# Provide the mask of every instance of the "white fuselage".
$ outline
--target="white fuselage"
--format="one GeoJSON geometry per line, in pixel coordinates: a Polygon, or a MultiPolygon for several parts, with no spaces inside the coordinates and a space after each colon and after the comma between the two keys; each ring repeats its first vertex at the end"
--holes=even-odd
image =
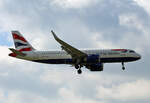
{"type": "MultiPolygon", "coordinates": [[[[94,54],[99,55],[100,62],[102,63],[106,63],[121,62],[127,62],[134,61],[140,59],[140,55],[133,51],[134,50],[125,49],[125,51],[113,49],[106,49],[102,50],[80,50],[89,55],[93,55],[94,54]]],[[[67,62],[67,60],[72,60],[72,57],[64,51],[32,51],[30,52],[25,52],[27,55],[23,57],[21,56],[17,56],[17,58],[33,61],[38,62],[52,64],[73,64],[71,61],[67,62]]]]}

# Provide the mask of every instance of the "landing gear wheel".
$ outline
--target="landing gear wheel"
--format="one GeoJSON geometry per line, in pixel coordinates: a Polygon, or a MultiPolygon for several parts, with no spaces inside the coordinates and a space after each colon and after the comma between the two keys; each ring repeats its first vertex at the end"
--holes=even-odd
{"type": "Polygon", "coordinates": [[[77,72],[79,73],[77,74],[79,74],[83,73],[82,72],[81,68],[80,70],[79,68],[77,72]]]}
{"type": "Polygon", "coordinates": [[[125,70],[124,62],[122,62],[122,70],[125,70]]]}
{"type": "Polygon", "coordinates": [[[75,68],[78,69],[79,69],[79,65],[75,65],[75,68]]]}
{"type": "Polygon", "coordinates": [[[122,70],[125,70],[125,67],[122,67],[122,70]]]}

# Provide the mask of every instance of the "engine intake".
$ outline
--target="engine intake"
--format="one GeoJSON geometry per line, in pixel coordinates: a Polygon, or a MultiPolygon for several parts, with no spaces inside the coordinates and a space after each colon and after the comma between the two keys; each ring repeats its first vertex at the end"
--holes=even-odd
{"type": "Polygon", "coordinates": [[[86,65],[86,69],[87,68],[91,71],[103,71],[103,63],[98,63],[94,64],[86,65]]]}
{"type": "Polygon", "coordinates": [[[93,55],[88,55],[87,59],[86,57],[86,62],[89,63],[99,63],[100,61],[100,56],[95,54],[91,54],[93,55]]]}

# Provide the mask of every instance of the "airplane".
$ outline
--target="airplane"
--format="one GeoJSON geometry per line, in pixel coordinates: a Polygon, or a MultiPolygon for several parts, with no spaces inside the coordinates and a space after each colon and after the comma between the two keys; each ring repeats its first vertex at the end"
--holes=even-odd
{"type": "Polygon", "coordinates": [[[125,68],[124,63],[129,62],[135,61],[141,59],[141,55],[137,53],[133,50],[129,49],[106,49],[84,50],[80,50],[74,47],[62,40],[52,31],[51,32],[54,38],[61,46],[62,50],[60,51],[38,51],[32,47],[32,46],[22,35],[19,31],[12,31],[13,40],[14,40],[15,49],[11,48],[8,48],[13,52],[9,54],[9,56],[14,57],[20,59],[36,62],[40,63],[53,64],[68,64],[73,66],[77,69],[77,73],[79,74],[83,73],[82,72],[81,68],[84,67],[90,70],[91,71],[103,71],[104,63],[121,63],[122,65],[122,69],[125,70],[125,68]]]}

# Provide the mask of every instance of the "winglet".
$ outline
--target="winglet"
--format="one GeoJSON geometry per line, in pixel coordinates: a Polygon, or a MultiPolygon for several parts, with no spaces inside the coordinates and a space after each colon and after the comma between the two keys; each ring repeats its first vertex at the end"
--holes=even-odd
{"type": "Polygon", "coordinates": [[[55,40],[59,40],[59,39],[53,31],[52,29],[51,31],[52,33],[55,39],[55,40]]]}

